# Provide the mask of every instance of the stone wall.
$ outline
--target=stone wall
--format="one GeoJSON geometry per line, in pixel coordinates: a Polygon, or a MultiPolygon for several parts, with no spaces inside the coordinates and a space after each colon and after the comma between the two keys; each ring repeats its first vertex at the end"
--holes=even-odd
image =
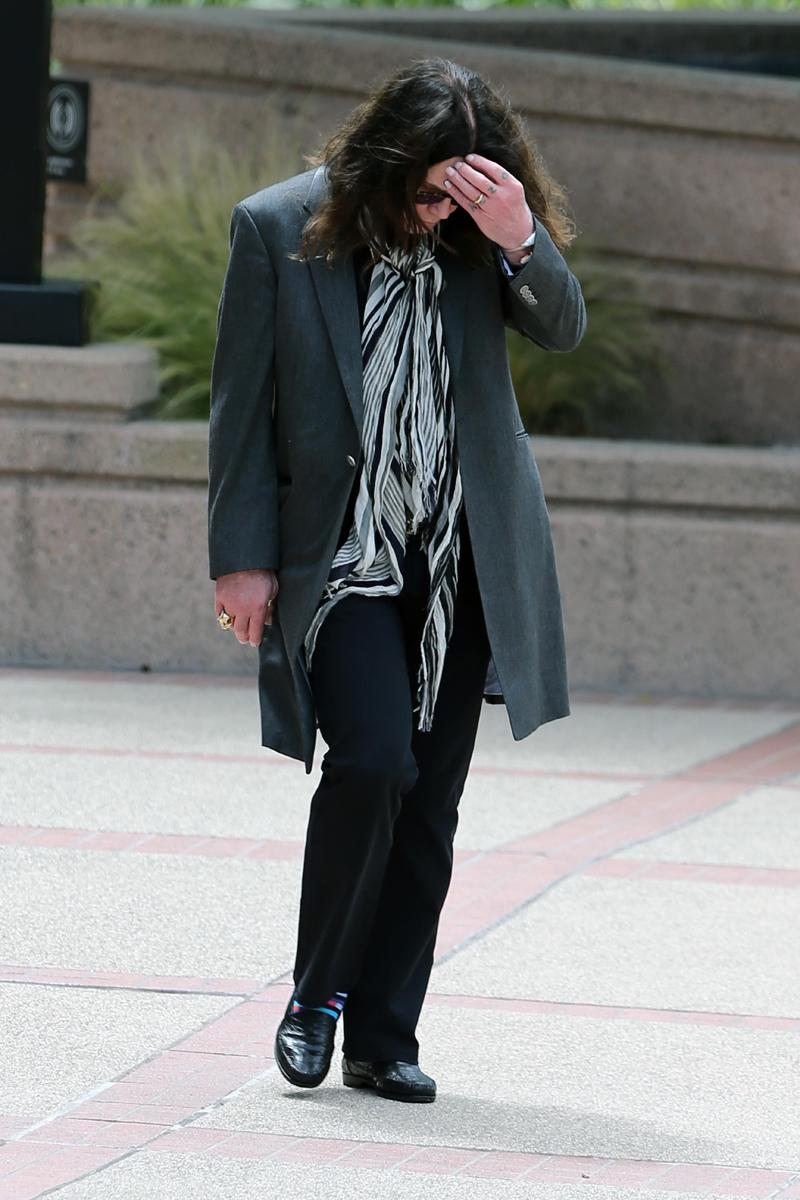
{"type": "MultiPolygon", "coordinates": [[[[653,306],[671,373],[653,416],[629,432],[638,436],[684,441],[764,445],[800,443],[800,411],[795,380],[800,376],[800,209],[795,198],[800,132],[800,90],[791,80],[490,44],[473,41],[476,14],[447,14],[449,37],[421,32],[426,16],[416,10],[408,32],[342,28],[277,12],[213,9],[61,10],[55,23],[54,50],[63,71],[93,81],[88,187],[51,184],[47,224],[51,245],[63,238],[96,184],[124,179],[132,151],[202,126],[229,146],[255,147],[276,124],[293,129],[305,151],[316,147],[375,83],[412,58],[442,53],[475,68],[504,89],[527,122],[552,173],[568,187],[580,235],[573,248],[616,272],[618,295],[637,294],[653,306]]],[[[443,17],[427,14],[433,30],[443,17]]]]}
{"type": "Polygon", "coordinates": [[[281,11],[280,19],[301,24],[449,40],[538,51],[552,51],[776,75],[800,79],[800,15],[797,11],[698,9],[655,10],[633,9],[566,9],[546,5],[463,9],[447,6],[382,8],[345,7],[333,8],[313,6],[281,11]]]}
{"type": "MultiPolygon", "coordinates": [[[[77,349],[0,346],[0,659],[1,663],[254,672],[256,655],[219,630],[214,615],[206,546],[206,423],[164,422],[139,417],[157,392],[157,360],[146,347],[121,343],[77,349]]],[[[800,699],[800,644],[797,616],[800,587],[800,449],[748,449],[537,437],[532,442],[550,508],[565,609],[571,686],[800,699]]]]}

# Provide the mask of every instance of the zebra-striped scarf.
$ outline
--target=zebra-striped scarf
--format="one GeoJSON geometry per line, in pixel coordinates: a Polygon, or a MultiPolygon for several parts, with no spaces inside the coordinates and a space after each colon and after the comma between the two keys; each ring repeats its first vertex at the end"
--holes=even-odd
{"type": "Polygon", "coordinates": [[[439,305],[443,272],[432,251],[431,234],[425,234],[408,253],[394,247],[372,267],[362,329],[364,416],[362,435],[363,459],[350,534],[334,555],[328,581],[305,638],[306,660],[309,670],[320,625],[333,604],[351,592],[369,595],[397,595],[402,589],[407,534],[421,527],[431,583],[417,681],[418,729],[430,731],[447,645],[452,629],[458,574],[462,488],[455,441],[455,420],[439,305]]]}

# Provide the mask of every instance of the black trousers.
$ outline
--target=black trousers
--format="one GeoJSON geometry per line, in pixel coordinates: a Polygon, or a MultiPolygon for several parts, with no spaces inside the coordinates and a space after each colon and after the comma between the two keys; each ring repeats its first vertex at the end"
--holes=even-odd
{"type": "Polygon", "coordinates": [[[451,880],[458,807],[474,746],[490,652],[465,515],[462,507],[459,574],[453,626],[430,731],[416,729],[416,679],[429,584],[428,567],[419,534],[409,539],[402,592],[397,596],[347,595],[332,607],[319,630],[310,677],[321,734],[327,744],[320,783],[312,797],[304,857],[294,981],[301,1002],[321,1005],[335,990],[349,993],[342,1016],[344,1053],[353,1059],[419,1061],[415,1031],[431,972],[439,917],[451,880]]]}

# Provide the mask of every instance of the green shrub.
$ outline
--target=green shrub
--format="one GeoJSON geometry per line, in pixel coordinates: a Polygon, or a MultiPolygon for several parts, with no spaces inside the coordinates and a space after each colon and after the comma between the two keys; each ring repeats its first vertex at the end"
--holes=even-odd
{"type": "Polygon", "coordinates": [[[299,152],[273,129],[258,155],[248,159],[201,135],[175,142],[164,142],[133,159],[127,183],[120,189],[103,187],[69,235],[75,250],[48,262],[47,275],[87,278],[97,285],[90,326],[92,340],[138,340],[152,345],[159,353],[161,397],[157,412],[160,416],[201,418],[208,415],[210,370],[216,335],[216,314],[228,256],[230,213],[235,202],[258,189],[304,169],[299,152]]]}
{"type": "Polygon", "coordinates": [[[568,353],[544,353],[530,341],[509,330],[507,337],[511,370],[520,411],[529,433],[579,435],[628,436],[633,420],[638,425],[656,393],[655,384],[666,375],[669,367],[657,341],[649,307],[633,299],[618,299],[628,286],[609,272],[587,262],[587,239],[578,239],[579,251],[566,254],[571,269],[580,280],[587,311],[587,328],[578,347],[568,353]]]}
{"type": "Polygon", "coordinates": [[[87,7],[125,7],[146,8],[163,6],[200,7],[241,7],[250,5],[251,0],[54,0],[53,7],[58,8],[78,6],[87,7]]]}
{"type": "Polygon", "coordinates": [[[692,9],[766,11],[788,11],[796,9],[796,0],[297,0],[293,3],[289,0],[54,0],[54,8],[73,6],[148,8],[167,5],[190,7],[254,7],[258,8],[311,7],[329,8],[406,7],[451,7],[468,9],[506,7],[550,7],[579,10],[604,10],[655,11],[692,9]]]}
{"type": "MultiPolygon", "coordinates": [[[[121,187],[100,189],[70,234],[74,250],[47,263],[47,274],[91,279],[96,289],[90,328],[92,340],[137,340],[153,345],[159,355],[160,395],[156,416],[203,419],[208,416],[210,371],[216,335],[216,314],[229,251],[228,233],[231,208],[240,198],[305,168],[299,150],[273,125],[258,154],[248,159],[201,134],[177,142],[163,142],[133,159],[127,181],[121,187]]],[[[545,353],[509,330],[508,339],[512,372],[522,415],[530,432],[584,434],[593,432],[599,421],[617,421],[618,432],[626,433],[626,414],[647,400],[646,375],[657,361],[645,308],[613,299],[608,293],[613,281],[570,256],[571,265],[583,284],[589,323],[580,347],[568,354],[545,353]]]]}

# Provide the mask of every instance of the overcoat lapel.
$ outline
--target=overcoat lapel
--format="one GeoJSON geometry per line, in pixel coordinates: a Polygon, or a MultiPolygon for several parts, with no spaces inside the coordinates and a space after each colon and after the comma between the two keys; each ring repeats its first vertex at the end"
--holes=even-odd
{"type": "MultiPolygon", "coordinates": [[[[322,255],[314,256],[308,263],[313,279],[324,319],[328,329],[334,354],[357,428],[360,436],[363,426],[363,373],[361,339],[361,323],[352,254],[337,258],[329,266],[322,255]]],[[[440,301],[443,335],[449,363],[451,380],[456,379],[462,353],[467,289],[463,277],[466,268],[459,258],[447,251],[441,250],[436,254],[444,275],[440,301]]],[[[325,194],[327,183],[324,164],[314,173],[304,207],[311,213],[325,194]]]]}

